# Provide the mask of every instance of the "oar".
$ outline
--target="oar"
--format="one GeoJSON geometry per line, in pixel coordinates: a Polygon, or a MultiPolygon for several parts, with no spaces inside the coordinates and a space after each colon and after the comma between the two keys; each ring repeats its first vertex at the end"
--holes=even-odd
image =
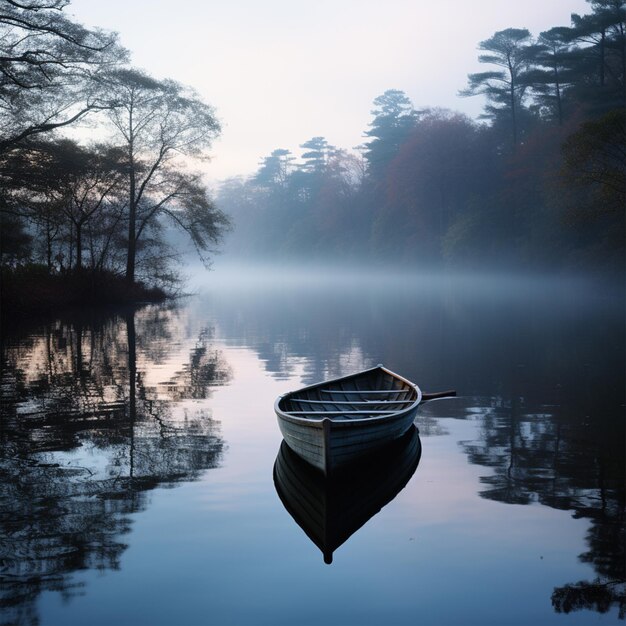
{"type": "Polygon", "coordinates": [[[446,391],[437,392],[429,393],[422,393],[422,401],[427,401],[441,398],[456,397],[456,390],[448,390],[446,391]]]}

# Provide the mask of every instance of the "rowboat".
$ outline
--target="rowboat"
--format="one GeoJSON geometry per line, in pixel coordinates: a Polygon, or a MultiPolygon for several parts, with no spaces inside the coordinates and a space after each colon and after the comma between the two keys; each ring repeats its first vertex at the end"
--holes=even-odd
{"type": "Polygon", "coordinates": [[[281,432],[288,446],[303,459],[327,475],[351,463],[374,450],[402,436],[413,423],[418,406],[422,400],[422,393],[417,385],[379,364],[378,366],[358,373],[308,386],[281,396],[275,401],[275,410],[281,432]]]}
{"type": "Polygon", "coordinates": [[[385,506],[392,501],[407,484],[418,466],[421,454],[421,444],[416,426],[412,425],[404,435],[361,459],[342,472],[331,476],[325,476],[293,452],[283,440],[274,465],[274,482],[277,493],[286,510],[323,554],[325,564],[332,563],[334,551],[346,541],[385,506]]]}

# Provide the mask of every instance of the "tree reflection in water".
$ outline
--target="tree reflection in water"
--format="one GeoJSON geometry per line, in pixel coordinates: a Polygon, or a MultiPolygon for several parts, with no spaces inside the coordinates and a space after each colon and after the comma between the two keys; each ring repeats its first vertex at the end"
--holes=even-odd
{"type": "Polygon", "coordinates": [[[625,517],[625,472],[624,463],[625,428],[623,418],[615,407],[620,405],[609,393],[593,398],[582,389],[580,393],[562,394],[553,405],[535,410],[524,404],[524,397],[515,394],[507,401],[499,397],[482,416],[479,441],[461,443],[471,463],[493,468],[493,473],[480,479],[485,486],[480,496],[511,504],[530,504],[536,502],[554,508],[573,511],[573,517],[589,519],[591,524],[586,536],[588,550],[578,558],[594,568],[596,576],[593,581],[581,581],[555,588],[552,594],[552,605],[557,612],[568,613],[575,610],[588,609],[604,613],[616,605],[620,619],[624,618],[626,608],[625,517]]]}
{"type": "Polygon", "coordinates": [[[36,600],[43,591],[58,591],[65,599],[82,592],[72,574],[81,569],[117,569],[126,546],[122,537],[131,530],[131,515],[147,507],[147,490],[196,479],[204,470],[218,466],[224,449],[219,424],[204,407],[193,412],[176,405],[180,400],[209,398],[211,387],[227,383],[232,374],[221,353],[211,346],[211,330],[203,330],[179,367],[167,369],[164,362],[185,345],[174,336],[183,325],[176,308],[150,307],[111,317],[58,321],[23,339],[1,343],[0,414],[0,624],[37,624],[36,600]],[[162,368],[162,378],[154,384],[147,382],[153,369],[162,368]]]}

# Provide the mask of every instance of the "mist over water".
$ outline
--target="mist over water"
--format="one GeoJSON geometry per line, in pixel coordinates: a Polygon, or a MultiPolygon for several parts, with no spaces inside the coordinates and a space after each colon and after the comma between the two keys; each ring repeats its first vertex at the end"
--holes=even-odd
{"type": "Polygon", "coordinates": [[[297,290],[312,288],[355,287],[387,291],[409,289],[423,289],[430,292],[452,290],[458,293],[473,293],[478,296],[492,296],[496,298],[508,298],[517,294],[538,296],[553,289],[572,298],[579,298],[581,303],[590,296],[617,301],[624,295],[625,286],[617,277],[597,271],[553,271],[513,270],[491,266],[482,270],[431,266],[426,265],[416,268],[405,264],[376,262],[372,259],[354,262],[334,260],[305,262],[287,259],[280,262],[265,259],[247,260],[226,253],[216,257],[208,270],[191,257],[186,257],[182,275],[185,281],[184,291],[194,293],[216,290],[279,289],[286,287],[297,290]]]}

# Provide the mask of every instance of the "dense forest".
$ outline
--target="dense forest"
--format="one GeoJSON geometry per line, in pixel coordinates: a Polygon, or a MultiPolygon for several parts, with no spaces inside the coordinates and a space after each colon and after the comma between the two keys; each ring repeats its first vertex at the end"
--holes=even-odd
{"type": "Polygon", "coordinates": [[[415,106],[402,91],[391,89],[376,98],[364,144],[351,151],[334,147],[321,135],[303,142],[299,157],[280,147],[264,158],[254,176],[224,180],[212,201],[199,166],[221,128],[213,109],[192,89],[173,80],[155,78],[132,66],[115,33],[85,28],[67,17],[68,0],[0,0],[0,283],[3,305],[23,310],[75,301],[144,300],[164,294],[141,285],[170,289],[176,284],[176,260],[192,248],[207,262],[233,222],[236,227],[228,240],[229,251],[238,258],[361,261],[424,266],[624,269],[626,10],[624,0],[590,0],[590,13],[572,16],[571,26],[555,27],[534,36],[526,29],[506,28],[478,45],[485,71],[470,75],[460,97],[485,97],[483,119],[475,120],[452,110],[415,106]]]}
{"type": "Polygon", "coordinates": [[[237,257],[313,260],[368,260],[375,263],[401,263],[416,266],[510,267],[565,269],[595,268],[604,271],[624,268],[626,9],[623,0],[590,0],[590,14],[571,16],[571,26],[556,26],[534,37],[527,29],[508,28],[479,43],[479,59],[486,71],[469,75],[467,86],[458,92],[461,97],[484,96],[484,112],[478,122],[452,110],[415,106],[402,91],[391,89],[376,98],[364,144],[352,152],[332,146],[322,135],[303,142],[299,157],[280,147],[264,158],[253,177],[226,180],[219,189],[218,204],[236,223],[227,248],[237,257]]]}
{"type": "Polygon", "coordinates": [[[131,66],[128,52],[118,44],[116,34],[84,28],[67,17],[65,10],[70,0],[0,0],[0,254],[3,308],[30,309],[41,303],[58,304],[73,300],[129,300],[155,297],[155,293],[141,287],[141,280],[158,287],[171,285],[173,262],[178,252],[168,243],[167,228],[173,226],[186,234],[199,254],[206,258],[229,225],[227,217],[212,202],[196,165],[221,129],[213,110],[195,91],[170,79],[158,80],[131,66]]]}

